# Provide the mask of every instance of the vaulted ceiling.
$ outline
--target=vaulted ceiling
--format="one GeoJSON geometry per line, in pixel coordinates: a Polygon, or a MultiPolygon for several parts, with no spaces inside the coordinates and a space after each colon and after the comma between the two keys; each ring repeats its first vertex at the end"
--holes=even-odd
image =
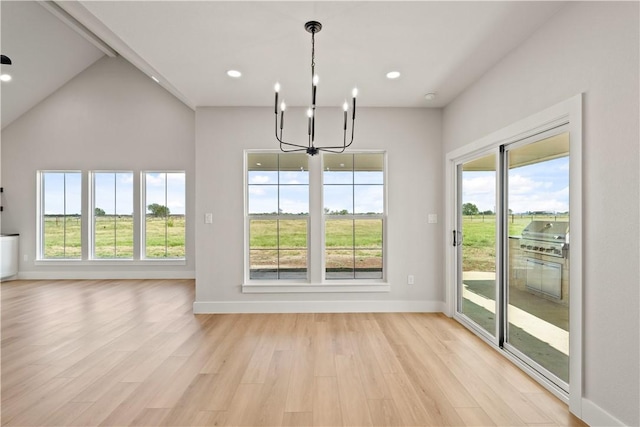
{"type": "Polygon", "coordinates": [[[563,6],[562,2],[444,2],[433,1],[395,2],[305,1],[301,2],[145,1],[64,1],[43,3],[2,1],[2,53],[11,56],[15,65],[2,67],[3,73],[10,69],[14,80],[2,84],[2,123],[3,127],[54,91],[104,54],[80,35],[51,13],[51,5],[70,17],[148,75],[157,77],[160,84],[192,108],[200,106],[270,106],[273,102],[273,85],[277,80],[282,86],[281,94],[289,105],[303,106],[309,104],[311,37],[303,28],[305,21],[316,20],[323,24],[322,31],[316,35],[316,71],[319,76],[318,105],[339,107],[355,85],[359,88],[359,106],[443,107],[497,62],[524,41],[563,6]],[[243,76],[234,80],[225,74],[230,69],[240,70],[243,76]],[[388,71],[399,71],[401,76],[393,81],[385,78],[388,71]],[[434,100],[426,100],[424,94],[437,93],[434,100]]]}

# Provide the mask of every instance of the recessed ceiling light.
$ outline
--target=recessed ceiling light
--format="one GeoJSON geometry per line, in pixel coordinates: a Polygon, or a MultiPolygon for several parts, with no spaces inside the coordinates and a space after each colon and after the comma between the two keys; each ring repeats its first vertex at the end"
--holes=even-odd
{"type": "Polygon", "coordinates": [[[398,71],[391,71],[387,73],[386,76],[389,79],[397,79],[402,74],[398,71]]]}
{"type": "Polygon", "coordinates": [[[237,78],[241,77],[242,73],[240,71],[231,69],[233,70],[228,70],[227,73],[228,76],[233,78],[237,78]]]}
{"type": "Polygon", "coordinates": [[[11,75],[7,74],[1,74],[0,77],[0,81],[5,82],[7,82],[11,80],[12,79],[11,75]]]}
{"type": "Polygon", "coordinates": [[[151,77],[153,81],[154,80],[156,83],[160,83],[158,78],[152,75],[151,77]]]}
{"type": "Polygon", "coordinates": [[[434,100],[436,98],[436,94],[434,93],[428,93],[425,95],[425,99],[429,101],[434,100]]]}

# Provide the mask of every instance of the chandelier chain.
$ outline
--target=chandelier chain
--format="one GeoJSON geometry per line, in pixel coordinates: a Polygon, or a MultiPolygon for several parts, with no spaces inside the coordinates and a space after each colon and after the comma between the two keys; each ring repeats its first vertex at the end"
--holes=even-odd
{"type": "Polygon", "coordinates": [[[311,63],[312,71],[312,79],[314,75],[315,61],[315,31],[312,31],[312,59],[311,63]]]}

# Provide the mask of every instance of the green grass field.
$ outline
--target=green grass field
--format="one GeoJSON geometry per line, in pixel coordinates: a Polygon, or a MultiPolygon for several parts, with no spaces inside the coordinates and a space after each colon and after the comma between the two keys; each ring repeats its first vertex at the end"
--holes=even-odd
{"type": "MultiPolygon", "coordinates": [[[[496,230],[495,215],[463,216],[463,271],[486,271],[491,272],[495,271],[495,264],[496,230]]],[[[533,220],[541,220],[569,222],[568,215],[546,216],[514,215],[509,217],[509,236],[520,236],[524,228],[533,220]]]]}
{"type": "MultiPolygon", "coordinates": [[[[116,217],[107,215],[96,217],[95,230],[95,242],[94,257],[100,259],[133,259],[133,221],[131,216],[124,216],[116,217]]],[[[146,224],[146,258],[181,258],[185,256],[185,217],[176,215],[167,219],[166,224],[164,218],[147,217],[146,224]]],[[[62,258],[81,259],[81,222],[80,217],[67,217],[65,226],[65,218],[59,217],[46,217],[44,225],[44,258],[62,258]]]]}
{"type": "MultiPolygon", "coordinates": [[[[307,262],[307,219],[277,220],[270,219],[266,220],[253,219],[250,226],[250,263],[252,269],[268,269],[277,267],[297,269],[306,268],[307,262]]],[[[353,268],[354,264],[360,269],[377,268],[382,268],[382,219],[359,219],[354,221],[350,219],[332,219],[327,221],[325,226],[326,238],[325,242],[327,267],[331,269],[353,268]]]]}
{"type": "MultiPolygon", "coordinates": [[[[357,268],[382,268],[382,219],[359,219],[354,221],[347,219],[331,219],[326,221],[326,260],[328,268],[347,268],[356,264],[357,268]]],[[[277,264],[279,251],[281,268],[306,268],[307,250],[307,221],[303,219],[280,220],[279,224],[274,219],[262,220],[251,220],[250,230],[251,268],[272,268],[277,264]]],[[[477,215],[463,217],[463,270],[468,271],[495,271],[495,215],[477,215]]],[[[95,257],[106,259],[120,258],[127,259],[133,258],[133,225],[131,216],[102,216],[96,217],[95,248],[95,257]]],[[[185,216],[170,216],[166,228],[164,218],[147,217],[146,258],[180,258],[185,256],[185,216]]],[[[45,220],[45,258],[81,258],[81,234],[79,217],[66,217],[66,242],[64,218],[48,216],[45,220]]],[[[509,236],[519,236],[524,228],[533,220],[568,221],[568,216],[535,216],[515,215],[509,219],[509,236]]]]}

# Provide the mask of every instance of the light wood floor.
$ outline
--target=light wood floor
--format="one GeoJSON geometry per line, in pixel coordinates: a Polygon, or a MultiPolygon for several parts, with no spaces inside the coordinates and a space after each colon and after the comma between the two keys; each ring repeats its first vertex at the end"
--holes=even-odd
{"type": "Polygon", "coordinates": [[[498,425],[519,426],[584,425],[570,414],[566,406],[456,322],[438,314],[291,314],[193,315],[194,281],[128,280],[96,281],[18,281],[2,283],[2,426],[123,426],[190,425],[335,426],[498,425]]]}

